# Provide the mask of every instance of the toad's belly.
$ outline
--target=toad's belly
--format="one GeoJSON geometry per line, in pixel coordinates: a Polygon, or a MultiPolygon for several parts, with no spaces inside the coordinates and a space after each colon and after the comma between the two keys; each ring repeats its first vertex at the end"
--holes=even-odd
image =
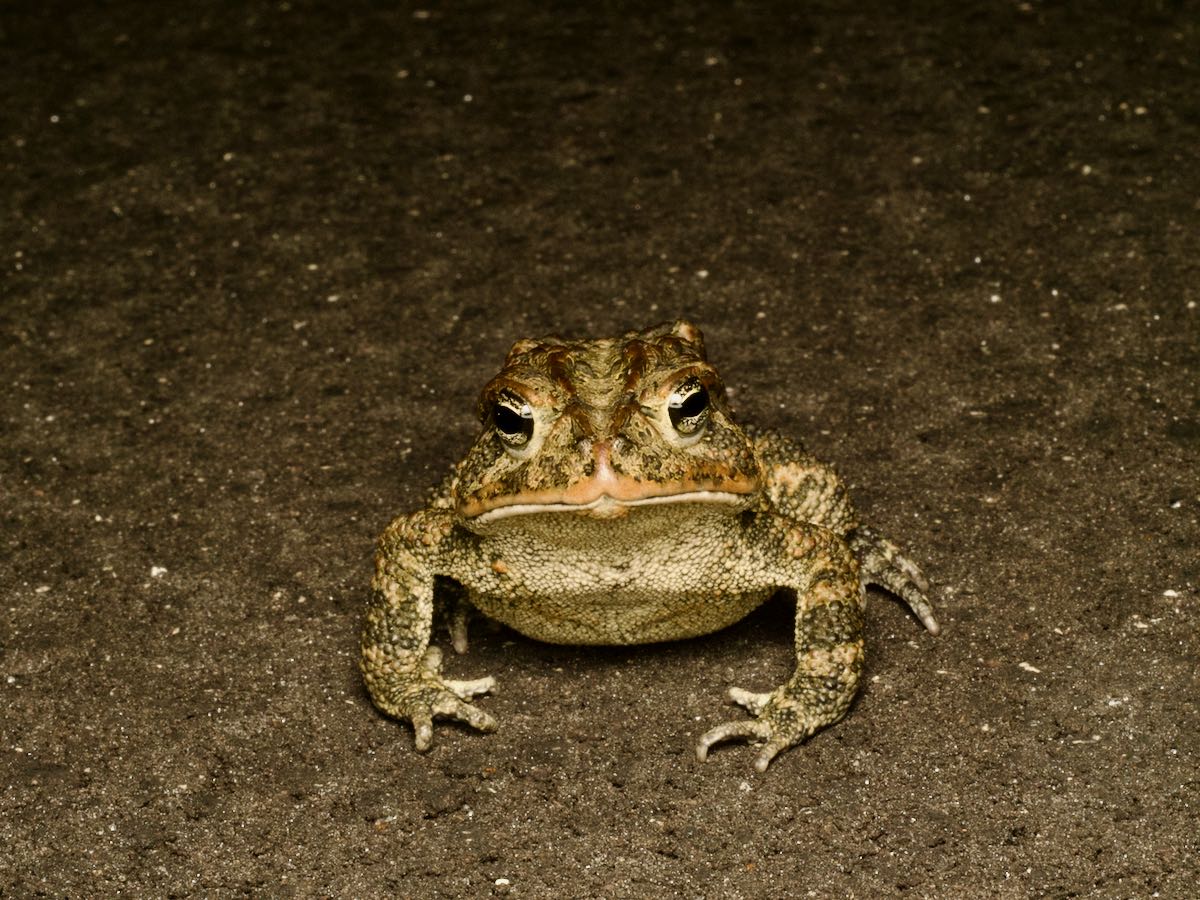
{"type": "Polygon", "coordinates": [[[655,592],[627,588],[612,590],[569,589],[545,594],[515,591],[510,593],[470,592],[470,600],[480,611],[529,637],[553,643],[619,645],[683,639],[717,631],[737,622],[764,602],[773,592],[769,589],[731,593],[717,586],[701,590],[655,592]]]}
{"type": "Polygon", "coordinates": [[[727,506],[698,503],[654,505],[630,510],[613,521],[560,513],[517,516],[481,534],[469,563],[450,575],[465,584],[476,608],[527,636],[550,642],[577,644],[633,644],[687,638],[726,628],[763,603],[777,585],[762,570],[761,558],[727,506]]]}

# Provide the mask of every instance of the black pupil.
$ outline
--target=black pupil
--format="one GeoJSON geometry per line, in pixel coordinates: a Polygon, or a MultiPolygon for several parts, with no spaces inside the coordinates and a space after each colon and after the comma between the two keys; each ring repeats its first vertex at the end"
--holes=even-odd
{"type": "Polygon", "coordinates": [[[699,415],[707,408],[709,401],[707,390],[702,386],[700,386],[683,400],[678,409],[680,418],[692,418],[699,415]]]}
{"type": "Polygon", "coordinates": [[[697,434],[703,428],[709,404],[709,395],[707,390],[702,384],[695,382],[680,388],[668,408],[671,423],[680,434],[687,435],[697,434]],[[686,391],[686,396],[678,397],[686,391]]]}
{"type": "Polygon", "coordinates": [[[533,421],[523,416],[507,404],[503,403],[496,403],[493,414],[496,428],[501,432],[508,436],[528,438],[532,432],[533,421]]]}
{"type": "Polygon", "coordinates": [[[506,433],[513,434],[519,433],[521,429],[521,417],[516,411],[503,404],[497,404],[495,408],[495,421],[498,428],[506,433]]]}

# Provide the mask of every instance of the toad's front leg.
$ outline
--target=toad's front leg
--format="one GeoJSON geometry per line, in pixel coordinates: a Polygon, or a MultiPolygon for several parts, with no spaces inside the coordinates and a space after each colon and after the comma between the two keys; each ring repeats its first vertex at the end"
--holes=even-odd
{"type": "Polygon", "coordinates": [[[382,535],[376,557],[376,571],[362,636],[360,666],[373,703],[386,714],[413,723],[417,750],[424,751],[432,746],[434,716],[461,720],[482,731],[493,731],[497,724],[491,716],[466,701],[491,689],[495,681],[490,677],[468,681],[445,680],[440,674],[441,652],[429,646],[434,604],[434,581],[440,561],[454,551],[456,538],[449,512],[426,510],[395,520],[382,535]]]}
{"type": "Polygon", "coordinates": [[[746,708],[754,718],[725,723],[703,734],[696,748],[697,756],[702,762],[713,745],[731,739],[750,739],[764,742],[753,766],[762,773],[778,753],[802,741],[820,729],[839,720],[848,709],[857,690],[863,662],[863,608],[855,558],[843,540],[828,529],[788,520],[774,519],[769,537],[761,546],[784,546],[783,560],[766,561],[765,571],[780,579],[778,585],[794,588],[797,600],[795,631],[796,668],[789,680],[769,693],[756,693],[737,688],[729,689],[728,698],[746,708]]]}

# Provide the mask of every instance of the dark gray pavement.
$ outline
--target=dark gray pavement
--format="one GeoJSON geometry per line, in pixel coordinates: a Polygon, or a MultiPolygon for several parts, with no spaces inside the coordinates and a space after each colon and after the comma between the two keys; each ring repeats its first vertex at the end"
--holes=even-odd
{"type": "Polygon", "coordinates": [[[672,897],[1195,897],[1197,886],[1200,731],[1200,14],[1194,4],[937,4],[560,4],[5,3],[0,22],[0,896],[672,897]],[[474,434],[474,397],[515,338],[549,332],[596,336],[679,316],[699,322],[743,420],[781,428],[841,467],[869,521],[902,541],[935,581],[943,635],[933,639],[891,598],[870,597],[868,683],[847,719],[754,775],[746,746],[723,747],[703,766],[690,755],[697,734],[734,713],[721,699],[727,684],[770,687],[788,670],[789,611],[777,602],[720,636],[668,646],[592,650],[539,645],[507,631],[481,632],[454,672],[497,675],[500,689],[483,703],[503,724],[491,737],[444,725],[429,756],[415,754],[410,730],[375,713],[361,688],[354,657],[375,538],[392,515],[414,508],[474,434]]]}

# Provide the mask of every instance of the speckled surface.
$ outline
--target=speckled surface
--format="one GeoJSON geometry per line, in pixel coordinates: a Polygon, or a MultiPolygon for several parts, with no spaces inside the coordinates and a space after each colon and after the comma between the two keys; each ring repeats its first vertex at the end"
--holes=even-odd
{"type": "Polygon", "coordinates": [[[931,4],[896,12],[861,4],[575,9],[474,3],[446,7],[201,3],[164,11],[142,4],[15,4],[0,14],[0,377],[0,692],[0,893],[16,896],[704,896],[1192,896],[1195,887],[1200,617],[1200,222],[1195,99],[1200,32],[1187,8],[1166,4],[1117,17],[1103,7],[997,3],[950,14],[931,4]],[[754,774],[744,752],[717,751],[701,766],[690,748],[708,724],[734,713],[718,697],[732,683],[763,691],[789,672],[790,614],[777,602],[713,637],[648,648],[566,648],[476,628],[469,663],[449,659],[452,677],[489,671],[502,687],[488,702],[504,728],[486,737],[449,725],[429,755],[414,754],[410,732],[374,712],[356,671],[357,642],[376,536],[396,513],[415,507],[471,441],[476,395],[515,338],[551,332],[597,336],[683,315],[700,324],[741,420],[795,434],[845,474],[865,520],[902,539],[933,581],[942,636],[924,637],[902,605],[874,592],[867,603],[865,685],[847,719],[754,774]]]}

